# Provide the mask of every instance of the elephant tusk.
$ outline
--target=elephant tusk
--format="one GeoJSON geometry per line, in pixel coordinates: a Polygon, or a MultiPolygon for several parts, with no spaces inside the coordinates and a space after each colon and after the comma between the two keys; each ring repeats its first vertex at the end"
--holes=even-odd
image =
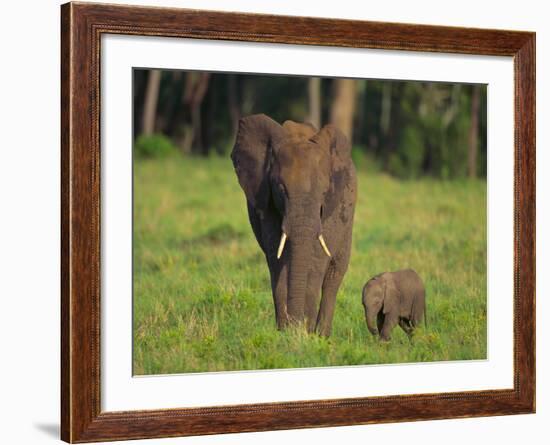
{"type": "Polygon", "coordinates": [[[281,259],[280,258],[283,252],[283,248],[284,249],[287,237],[286,233],[283,232],[281,236],[280,242],[277,253],[277,259],[281,259]]]}
{"type": "Polygon", "coordinates": [[[331,257],[331,254],[326,244],[322,234],[318,236],[318,238],[322,247],[324,251],[328,257],[331,257]]]}

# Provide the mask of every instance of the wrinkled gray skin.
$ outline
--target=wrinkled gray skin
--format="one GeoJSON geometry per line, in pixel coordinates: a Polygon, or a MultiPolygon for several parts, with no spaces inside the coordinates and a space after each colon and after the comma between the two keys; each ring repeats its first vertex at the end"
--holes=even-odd
{"type": "Polygon", "coordinates": [[[382,340],[388,341],[391,337],[391,332],[398,323],[410,337],[424,315],[425,323],[425,290],[422,280],[414,270],[409,269],[393,272],[388,272],[377,275],[368,281],[363,288],[362,298],[368,330],[374,335],[379,335],[382,340]]]}
{"type": "Polygon", "coordinates": [[[240,119],[236,142],[231,155],[240,184],[246,196],[250,222],[257,240],[265,255],[270,273],[277,325],[280,330],[290,323],[306,322],[308,331],[330,336],[336,295],[348,266],[351,246],[353,218],[356,199],[356,174],[351,158],[351,147],[345,136],[334,126],[328,125],[318,131],[311,125],[286,121],[282,126],[263,114],[240,119]],[[328,249],[324,250],[319,238],[321,234],[328,249]],[[286,242],[281,250],[282,233],[286,234],[286,242]]]}

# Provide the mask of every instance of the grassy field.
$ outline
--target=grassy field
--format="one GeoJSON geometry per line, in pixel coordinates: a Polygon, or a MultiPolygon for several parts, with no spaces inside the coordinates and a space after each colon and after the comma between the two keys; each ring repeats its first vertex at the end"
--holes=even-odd
{"type": "Polygon", "coordinates": [[[248,222],[244,198],[229,159],[186,159],[175,157],[161,160],[139,160],[135,162],[134,185],[134,371],[135,375],[212,371],[477,359],[486,358],[486,183],[482,181],[443,182],[434,180],[400,181],[379,173],[358,172],[359,191],[355,218],[353,248],[350,265],[337,299],[332,335],[328,340],[296,329],[283,332],[276,331],[267,265],[248,222]],[[378,272],[413,267],[426,282],[428,326],[419,328],[412,343],[399,328],[394,329],[392,342],[380,343],[368,333],[361,303],[361,289],[367,279],[378,272]]]}

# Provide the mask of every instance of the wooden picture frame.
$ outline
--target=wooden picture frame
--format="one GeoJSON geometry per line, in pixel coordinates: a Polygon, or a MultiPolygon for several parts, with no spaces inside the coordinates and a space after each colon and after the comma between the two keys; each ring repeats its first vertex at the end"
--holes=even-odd
{"type": "Polygon", "coordinates": [[[527,413],[535,412],[535,33],[524,32],[310,18],[82,3],[68,3],[61,6],[61,172],[61,231],[62,235],[61,252],[61,438],[69,443],[330,426],[527,413]],[[514,263],[514,389],[323,400],[145,411],[102,412],[100,401],[100,307],[101,303],[100,286],[100,76],[101,38],[103,34],[143,35],[345,47],[510,56],[514,59],[515,84],[514,263]]]}

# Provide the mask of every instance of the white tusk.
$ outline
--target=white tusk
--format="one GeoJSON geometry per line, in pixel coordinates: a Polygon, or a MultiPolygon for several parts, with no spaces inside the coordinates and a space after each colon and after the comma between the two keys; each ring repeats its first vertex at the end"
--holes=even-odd
{"type": "Polygon", "coordinates": [[[321,245],[324,251],[327,255],[329,257],[331,257],[331,254],[326,244],[322,234],[320,234],[318,239],[319,239],[321,245]]]}
{"type": "Polygon", "coordinates": [[[283,232],[281,236],[280,242],[277,253],[277,259],[281,259],[280,258],[283,252],[283,248],[284,249],[287,237],[286,233],[283,232]]]}

